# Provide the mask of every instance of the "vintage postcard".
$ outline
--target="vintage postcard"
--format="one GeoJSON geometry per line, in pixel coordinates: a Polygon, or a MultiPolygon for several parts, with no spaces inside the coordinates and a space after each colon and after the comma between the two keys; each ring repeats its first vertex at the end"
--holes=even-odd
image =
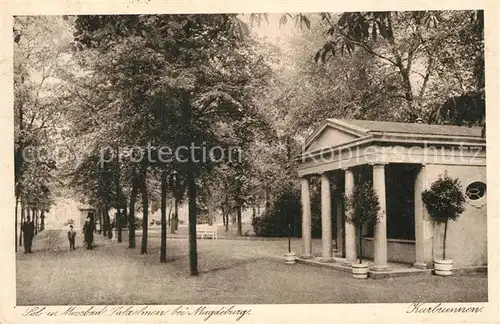
{"type": "Polygon", "coordinates": [[[499,321],[498,242],[499,231],[498,152],[498,4],[492,1],[435,3],[422,1],[348,2],[102,1],[20,2],[8,1],[0,4],[3,46],[0,54],[3,148],[0,288],[0,323],[279,323],[410,322],[493,323],[499,321]]]}

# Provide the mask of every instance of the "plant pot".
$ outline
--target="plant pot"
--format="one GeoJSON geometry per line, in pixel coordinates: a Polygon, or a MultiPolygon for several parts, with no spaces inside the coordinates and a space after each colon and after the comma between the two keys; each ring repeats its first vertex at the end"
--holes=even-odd
{"type": "Polygon", "coordinates": [[[289,252],[291,253],[286,253],[285,256],[285,264],[295,264],[296,260],[296,254],[293,252],[289,252]]]}
{"type": "Polygon", "coordinates": [[[360,263],[362,264],[356,263],[354,263],[351,265],[352,269],[353,278],[358,279],[367,279],[368,275],[368,264],[366,264],[360,263]]]}
{"type": "Polygon", "coordinates": [[[453,260],[449,259],[445,260],[434,260],[434,272],[436,275],[445,276],[451,276],[453,272],[453,260]]]}

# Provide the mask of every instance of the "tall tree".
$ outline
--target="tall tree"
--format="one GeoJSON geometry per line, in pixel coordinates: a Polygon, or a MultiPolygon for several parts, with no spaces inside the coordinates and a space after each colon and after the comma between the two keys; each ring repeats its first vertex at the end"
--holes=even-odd
{"type": "MultiPolygon", "coordinates": [[[[447,121],[457,124],[484,124],[484,102],[480,84],[484,81],[483,11],[404,11],[402,12],[360,12],[283,15],[280,20],[280,26],[293,19],[298,26],[304,27],[306,35],[316,35],[324,30],[323,41],[319,51],[314,50],[310,55],[316,53],[315,60],[325,62],[317,71],[325,70],[333,83],[331,89],[342,88],[351,77],[352,73],[341,72],[342,65],[348,68],[358,66],[365,75],[348,90],[339,92],[335,99],[340,98],[340,106],[337,102],[329,106],[336,107],[325,111],[334,117],[342,108],[342,98],[347,94],[365,93],[363,101],[358,104],[354,101],[352,107],[343,114],[352,116],[353,107],[360,106],[364,113],[353,118],[372,118],[411,122],[419,118],[433,122],[447,121]],[[383,107],[390,109],[389,114],[385,113],[383,107]],[[369,64],[359,65],[363,61],[369,64]],[[376,112],[372,117],[369,112],[376,112]]],[[[309,94],[315,89],[320,89],[323,98],[329,98],[324,90],[310,81],[303,82],[309,94]]],[[[262,14],[254,14],[249,17],[251,21],[262,21],[262,14]]],[[[300,98],[300,90],[296,96],[292,91],[292,98],[300,98]]],[[[318,38],[313,38],[306,44],[310,44],[318,38]]]]}
{"type": "MultiPolygon", "coordinates": [[[[234,15],[175,15],[141,16],[79,16],[76,22],[76,41],[108,57],[102,62],[107,65],[98,70],[113,86],[113,98],[122,98],[119,105],[110,105],[122,110],[121,114],[113,114],[113,123],[120,119],[118,134],[124,138],[132,138],[131,133],[123,124],[128,122],[121,117],[125,111],[135,112],[127,116],[136,124],[129,127],[138,130],[137,119],[142,117],[151,132],[144,132],[138,135],[158,142],[161,122],[156,117],[154,101],[161,97],[166,106],[169,123],[168,142],[173,147],[200,147],[205,144],[208,149],[217,146],[225,147],[215,127],[224,124],[252,116],[252,108],[245,103],[246,88],[252,85],[255,75],[254,64],[258,63],[252,55],[252,45],[243,41],[247,33],[246,26],[234,15]],[[135,103],[132,107],[127,102],[135,103]]],[[[201,152],[182,152],[177,158],[175,167],[186,181],[189,205],[190,273],[197,276],[196,223],[197,179],[200,173],[210,169],[210,164],[202,160],[201,152]]],[[[143,199],[147,199],[146,185],[142,185],[143,199]]],[[[145,208],[144,223],[148,222],[145,208]]],[[[143,234],[143,243],[147,236],[143,234]]],[[[117,128],[110,124],[112,130],[117,128]]]]}
{"type": "Polygon", "coordinates": [[[67,25],[59,18],[46,16],[15,16],[13,32],[14,46],[14,131],[15,193],[16,199],[15,220],[15,232],[17,238],[19,204],[23,210],[29,204],[38,210],[50,207],[50,193],[54,183],[55,166],[55,158],[49,154],[54,150],[53,136],[59,124],[59,116],[61,109],[60,86],[54,82],[54,78],[65,61],[62,57],[66,50],[71,36],[67,29],[67,25]]]}

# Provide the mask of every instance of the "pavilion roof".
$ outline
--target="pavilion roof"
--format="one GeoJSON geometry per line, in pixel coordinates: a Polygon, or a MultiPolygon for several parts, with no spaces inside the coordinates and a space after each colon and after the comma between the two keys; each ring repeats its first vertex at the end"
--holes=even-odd
{"type": "Polygon", "coordinates": [[[392,133],[413,134],[439,135],[450,136],[481,137],[482,128],[475,126],[470,127],[464,126],[427,124],[421,123],[407,123],[395,122],[377,121],[365,120],[343,119],[329,119],[327,120],[335,124],[337,123],[357,130],[363,133],[384,132],[392,133]]]}

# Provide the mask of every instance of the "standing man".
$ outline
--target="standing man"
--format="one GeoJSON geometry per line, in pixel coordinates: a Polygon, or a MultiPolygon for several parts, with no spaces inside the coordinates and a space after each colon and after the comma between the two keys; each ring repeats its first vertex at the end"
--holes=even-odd
{"type": "Polygon", "coordinates": [[[93,243],[93,224],[92,224],[90,216],[89,215],[86,219],[83,229],[85,240],[85,241],[87,245],[87,249],[92,249],[93,243]]]}
{"type": "Polygon", "coordinates": [[[34,223],[31,221],[29,215],[24,223],[23,222],[22,229],[24,237],[24,253],[32,253],[31,249],[32,247],[32,243],[34,235],[34,223]]]}
{"type": "Polygon", "coordinates": [[[75,250],[75,241],[76,233],[73,228],[73,225],[69,225],[70,228],[68,232],[68,237],[70,246],[70,250],[75,250]]]}

